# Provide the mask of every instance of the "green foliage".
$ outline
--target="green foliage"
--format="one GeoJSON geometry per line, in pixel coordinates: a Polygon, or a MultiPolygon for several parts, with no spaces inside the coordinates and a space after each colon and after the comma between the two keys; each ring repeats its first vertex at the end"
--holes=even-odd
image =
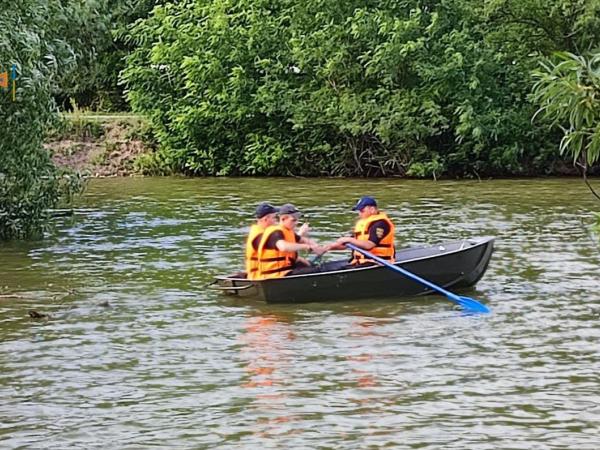
{"type": "Polygon", "coordinates": [[[548,149],[554,146],[556,134],[530,121],[535,109],[528,99],[531,73],[539,57],[559,48],[584,46],[600,38],[595,2],[580,0],[497,0],[483,3],[473,0],[448,0],[391,2],[377,1],[289,0],[277,3],[245,0],[188,0],[158,5],[147,19],[136,22],[130,39],[137,44],[123,73],[132,107],[150,118],[160,145],[160,160],[175,170],[200,175],[338,175],[361,176],[391,175],[438,176],[446,174],[460,176],[511,175],[544,171],[555,158],[548,149]]]}
{"type": "Polygon", "coordinates": [[[427,177],[436,179],[439,174],[443,173],[444,167],[437,157],[436,157],[430,161],[419,162],[415,162],[411,164],[406,175],[419,178],[427,178],[427,177]]]}
{"type": "Polygon", "coordinates": [[[145,153],[138,156],[133,162],[133,170],[134,172],[142,175],[153,176],[169,175],[173,173],[172,165],[168,159],[166,159],[163,153],[157,152],[159,153],[145,153]]]}
{"type": "Polygon", "coordinates": [[[595,218],[595,222],[593,226],[594,231],[599,234],[600,234],[600,213],[594,213],[595,218]]]}
{"type": "Polygon", "coordinates": [[[74,139],[86,141],[87,140],[91,140],[98,139],[104,135],[104,129],[101,123],[95,120],[91,120],[82,114],[75,114],[68,117],[63,116],[56,120],[51,128],[46,134],[46,139],[49,140],[74,139]]]}
{"type": "Polygon", "coordinates": [[[23,0],[4,9],[0,17],[0,29],[11,31],[3,33],[3,39],[0,43],[0,64],[4,65],[3,69],[10,69],[11,64],[16,64],[18,76],[16,101],[12,101],[10,94],[0,90],[0,194],[0,239],[23,238],[39,235],[45,226],[49,208],[55,207],[62,198],[67,199],[81,186],[79,177],[56,169],[42,143],[44,133],[56,119],[52,92],[58,85],[63,73],[71,69],[74,63],[73,54],[69,45],[61,36],[61,31],[70,28],[73,15],[78,11],[64,2],[41,3],[30,0],[23,0]]]}
{"type": "Polygon", "coordinates": [[[533,92],[533,99],[540,107],[537,112],[550,121],[551,125],[562,128],[563,136],[560,145],[560,152],[570,155],[574,161],[581,161],[584,167],[593,164],[600,159],[600,52],[592,54],[588,57],[565,52],[555,53],[555,59],[541,63],[542,69],[533,72],[536,80],[533,92]]]}
{"type": "Polygon", "coordinates": [[[55,94],[59,104],[65,109],[70,109],[72,104],[70,100],[75,99],[78,104],[91,108],[96,111],[123,111],[129,109],[123,95],[123,87],[119,85],[119,72],[125,68],[125,57],[133,48],[133,43],[129,41],[128,27],[140,18],[145,18],[156,4],[162,3],[162,0],[85,0],[71,3],[70,7],[77,10],[71,18],[72,26],[63,32],[63,39],[69,42],[77,59],[77,67],[68,73],[55,94]]]}

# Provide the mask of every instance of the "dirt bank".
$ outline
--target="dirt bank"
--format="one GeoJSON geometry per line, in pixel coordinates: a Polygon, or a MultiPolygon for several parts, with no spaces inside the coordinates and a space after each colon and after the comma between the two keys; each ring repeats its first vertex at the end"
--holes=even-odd
{"type": "Polygon", "coordinates": [[[137,116],[101,115],[65,116],[64,121],[58,129],[53,131],[47,140],[45,147],[51,151],[53,160],[58,166],[70,168],[92,177],[129,176],[139,174],[141,169],[136,162],[141,155],[152,152],[154,147],[148,128],[143,119],[137,116]]]}

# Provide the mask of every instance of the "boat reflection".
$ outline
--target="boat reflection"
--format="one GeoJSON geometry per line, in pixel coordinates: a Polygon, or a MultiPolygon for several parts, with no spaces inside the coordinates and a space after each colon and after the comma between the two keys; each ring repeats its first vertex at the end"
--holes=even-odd
{"type": "Polygon", "coordinates": [[[356,385],[361,388],[366,388],[378,386],[379,384],[376,373],[376,365],[380,355],[377,351],[379,338],[385,339],[386,335],[382,333],[379,329],[381,325],[381,320],[368,315],[364,315],[360,313],[355,313],[355,319],[351,324],[351,328],[348,335],[355,343],[352,347],[353,353],[346,356],[346,360],[350,362],[351,366],[351,372],[355,375],[356,385]]]}
{"type": "Polygon", "coordinates": [[[289,324],[274,315],[261,315],[248,318],[244,326],[244,332],[240,337],[240,343],[242,344],[241,357],[245,364],[245,369],[249,377],[242,387],[250,388],[262,386],[280,386],[285,385],[286,381],[281,372],[280,367],[288,363],[290,350],[287,343],[295,339],[293,332],[289,329],[289,324]]]}
{"type": "Polygon", "coordinates": [[[241,387],[247,390],[252,390],[254,399],[249,407],[252,416],[257,418],[255,434],[260,437],[267,438],[278,435],[302,431],[298,430],[293,431],[287,424],[295,420],[286,405],[292,380],[288,378],[287,374],[293,372],[287,368],[292,367],[293,347],[296,337],[291,328],[288,318],[273,314],[266,314],[249,317],[244,323],[243,332],[238,339],[241,345],[241,359],[244,365],[246,375],[242,381],[241,387]]]}

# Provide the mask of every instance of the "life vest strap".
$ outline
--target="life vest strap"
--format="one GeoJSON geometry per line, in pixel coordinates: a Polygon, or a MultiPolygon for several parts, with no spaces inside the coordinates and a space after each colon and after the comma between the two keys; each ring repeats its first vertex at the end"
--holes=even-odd
{"type": "Polygon", "coordinates": [[[265,258],[260,259],[262,260],[260,261],[266,262],[281,261],[286,260],[286,257],[284,256],[281,257],[265,258]]]}
{"type": "Polygon", "coordinates": [[[261,273],[265,274],[269,274],[276,273],[288,270],[292,270],[293,268],[293,266],[286,266],[282,267],[278,267],[280,268],[264,271],[261,273]]]}

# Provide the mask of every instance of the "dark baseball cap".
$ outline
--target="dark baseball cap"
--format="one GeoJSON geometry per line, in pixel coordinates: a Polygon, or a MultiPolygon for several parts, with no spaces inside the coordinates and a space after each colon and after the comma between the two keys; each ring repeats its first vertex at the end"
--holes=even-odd
{"type": "Polygon", "coordinates": [[[283,205],[279,208],[279,214],[282,215],[286,214],[289,215],[293,215],[297,217],[301,216],[301,212],[292,204],[288,203],[283,205]]]}
{"type": "Polygon", "coordinates": [[[275,213],[279,212],[279,208],[277,208],[268,203],[261,203],[257,206],[255,215],[257,219],[259,219],[269,214],[275,213]]]}
{"type": "Polygon", "coordinates": [[[372,206],[377,207],[377,203],[375,199],[373,197],[369,196],[364,196],[360,198],[356,204],[352,209],[352,211],[360,211],[367,206],[372,206]]]}

